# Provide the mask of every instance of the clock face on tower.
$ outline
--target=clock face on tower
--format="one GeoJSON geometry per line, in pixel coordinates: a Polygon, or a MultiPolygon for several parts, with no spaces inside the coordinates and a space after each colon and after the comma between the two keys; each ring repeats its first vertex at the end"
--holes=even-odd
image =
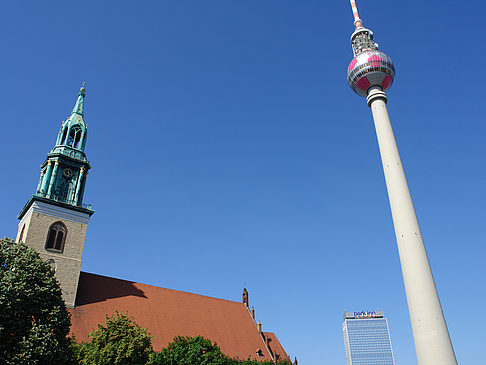
{"type": "Polygon", "coordinates": [[[73,175],[73,171],[71,169],[67,168],[66,167],[63,171],[63,176],[66,178],[71,178],[73,175]]]}

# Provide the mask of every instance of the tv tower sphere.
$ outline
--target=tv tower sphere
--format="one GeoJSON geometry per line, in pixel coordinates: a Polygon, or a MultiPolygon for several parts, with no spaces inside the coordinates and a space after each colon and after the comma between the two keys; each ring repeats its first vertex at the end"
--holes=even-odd
{"type": "Polygon", "coordinates": [[[358,54],[349,64],[347,74],[347,80],[349,85],[355,93],[363,97],[367,97],[369,89],[374,86],[379,86],[383,91],[387,91],[392,85],[395,73],[394,65],[391,59],[384,53],[375,49],[373,50],[365,50],[358,54]]]}

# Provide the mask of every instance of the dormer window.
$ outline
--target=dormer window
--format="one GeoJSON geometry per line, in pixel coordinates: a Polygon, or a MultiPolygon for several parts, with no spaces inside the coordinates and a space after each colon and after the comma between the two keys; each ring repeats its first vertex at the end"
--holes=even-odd
{"type": "Polygon", "coordinates": [[[59,221],[52,224],[49,229],[46,242],[45,249],[51,251],[62,253],[64,249],[64,245],[67,233],[67,228],[63,223],[59,221]]]}

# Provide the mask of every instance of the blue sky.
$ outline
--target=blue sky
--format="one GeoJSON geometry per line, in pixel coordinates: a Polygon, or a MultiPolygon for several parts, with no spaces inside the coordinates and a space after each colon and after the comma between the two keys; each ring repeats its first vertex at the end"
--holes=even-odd
{"type": "MultiPolygon", "coordinates": [[[[15,237],[18,213],[36,188],[40,165],[55,142],[61,121],[69,115],[82,82],[86,81],[85,121],[90,125],[86,152],[92,166],[84,198],[96,211],[89,226],[83,258],[84,271],[237,301],[245,284],[264,330],[275,331],[286,350],[302,364],[346,364],[341,327],[343,310],[383,309],[388,318],[397,365],[416,364],[412,336],[392,222],[371,113],[365,102],[346,86],[346,68],[353,56],[348,39],[354,28],[349,1],[188,1],[162,1],[4,2],[1,6],[2,64],[0,156],[3,170],[0,194],[0,235],[15,237]]],[[[380,48],[395,61],[397,75],[389,94],[388,107],[458,361],[462,364],[477,364],[482,355],[486,322],[481,310],[486,298],[484,186],[486,182],[484,163],[485,110],[482,66],[486,57],[479,25],[483,23],[479,1],[426,1],[378,2],[362,0],[357,2],[364,25],[372,29],[380,48]]]]}

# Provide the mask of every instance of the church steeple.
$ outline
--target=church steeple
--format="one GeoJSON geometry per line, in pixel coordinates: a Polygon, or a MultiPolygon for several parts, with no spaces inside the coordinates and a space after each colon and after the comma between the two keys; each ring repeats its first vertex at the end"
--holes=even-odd
{"type": "Polygon", "coordinates": [[[35,192],[18,215],[20,220],[17,238],[17,242],[23,242],[37,251],[43,259],[48,260],[56,271],[56,276],[60,283],[65,302],[70,307],[74,306],[81,264],[82,254],[87,226],[91,216],[94,212],[89,205],[83,204],[83,198],[88,172],[90,165],[86,157],[85,150],[87,135],[87,126],[84,121],[84,100],[86,91],[83,84],[78,94],[75,105],[70,116],[62,123],[54,146],[41,166],[41,175],[35,192]]]}
{"type": "Polygon", "coordinates": [[[86,90],[85,89],[85,82],[83,82],[83,84],[78,94],[78,97],[75,105],[73,109],[72,114],[77,113],[75,114],[79,114],[82,118],[84,115],[84,99],[86,90]]]}
{"type": "Polygon", "coordinates": [[[63,121],[56,141],[55,149],[58,147],[67,146],[83,152],[85,147],[87,135],[87,127],[84,121],[84,100],[86,93],[84,82],[80,90],[74,107],[70,117],[65,121],[63,121]]]}
{"type": "Polygon", "coordinates": [[[84,99],[86,95],[85,83],[79,91],[75,105],[69,118],[62,122],[56,141],[54,148],[48,153],[46,161],[41,166],[41,174],[35,196],[78,207],[83,207],[83,198],[87,174],[90,167],[89,163],[84,152],[87,138],[87,126],[84,121],[84,99]]]}

